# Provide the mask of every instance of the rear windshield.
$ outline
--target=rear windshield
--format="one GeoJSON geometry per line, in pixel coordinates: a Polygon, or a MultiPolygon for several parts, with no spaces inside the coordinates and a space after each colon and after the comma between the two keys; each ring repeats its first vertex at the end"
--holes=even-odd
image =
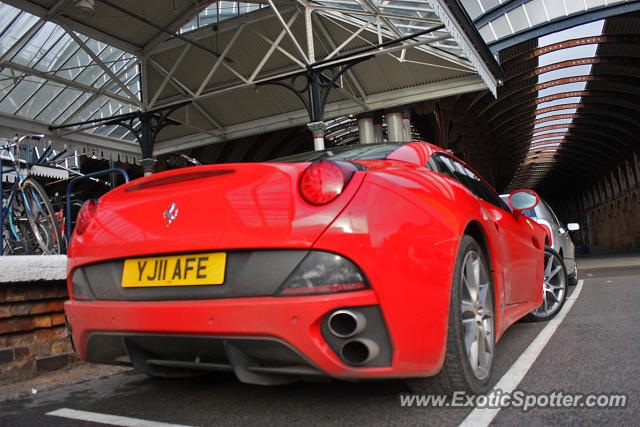
{"type": "Polygon", "coordinates": [[[327,159],[338,160],[381,160],[406,143],[378,143],[374,144],[356,144],[347,146],[335,147],[330,148],[320,151],[313,151],[291,155],[270,160],[270,162],[286,163],[305,162],[327,159]]]}

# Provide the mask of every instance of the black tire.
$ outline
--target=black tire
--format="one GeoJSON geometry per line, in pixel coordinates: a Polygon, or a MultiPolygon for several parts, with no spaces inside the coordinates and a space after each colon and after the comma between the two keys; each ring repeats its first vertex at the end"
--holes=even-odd
{"type": "Polygon", "coordinates": [[[43,187],[34,178],[26,178],[22,184],[24,198],[21,193],[15,196],[20,197],[22,202],[29,207],[28,212],[25,208],[25,214],[28,219],[32,234],[37,244],[36,253],[41,253],[47,255],[51,255],[63,253],[64,249],[64,245],[60,231],[60,227],[50,200],[43,187]]]}
{"type": "MultiPolygon", "coordinates": [[[[568,285],[571,286],[576,286],[579,280],[579,274],[578,276],[577,266],[576,266],[574,275],[568,275],[568,285]]],[[[575,259],[574,262],[575,264],[575,259]]],[[[566,269],[566,264],[565,267],[566,269]]]]}
{"type": "Polygon", "coordinates": [[[440,373],[430,378],[416,378],[407,380],[409,387],[416,392],[426,392],[450,394],[456,391],[462,391],[473,395],[485,393],[489,390],[493,369],[495,345],[495,322],[493,285],[485,257],[478,243],[470,236],[464,234],[457,255],[451,293],[445,361],[440,373]],[[478,291],[475,300],[471,291],[473,287],[466,282],[470,274],[478,275],[478,291]],[[473,357],[473,345],[477,338],[476,353],[477,357],[473,357]],[[465,336],[473,338],[471,343],[465,341],[465,336]],[[471,360],[476,360],[475,367],[471,360]],[[477,271],[470,270],[477,267],[477,271]]]}
{"type": "Polygon", "coordinates": [[[525,320],[532,321],[547,321],[554,317],[562,308],[566,300],[568,283],[569,283],[565,264],[562,258],[555,250],[548,246],[545,246],[545,254],[543,288],[543,303],[525,317],[525,320]]]}

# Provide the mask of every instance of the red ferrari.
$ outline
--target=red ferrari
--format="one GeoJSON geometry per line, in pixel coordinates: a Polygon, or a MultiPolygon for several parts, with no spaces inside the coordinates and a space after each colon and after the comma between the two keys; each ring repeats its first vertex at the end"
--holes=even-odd
{"type": "Polygon", "coordinates": [[[344,379],[407,378],[416,391],[438,384],[444,391],[465,390],[476,394],[489,389],[496,343],[506,328],[541,304],[545,234],[543,228],[519,212],[538,204],[537,194],[526,190],[512,193],[509,208],[489,185],[460,160],[428,143],[351,145],[291,156],[266,163],[219,164],[168,171],[139,179],[117,188],[82,208],[68,251],[68,301],[65,305],[75,347],[82,358],[95,363],[130,364],[143,373],[162,376],[185,375],[209,371],[232,371],[243,383],[276,384],[299,378],[326,377],[344,379]]]}

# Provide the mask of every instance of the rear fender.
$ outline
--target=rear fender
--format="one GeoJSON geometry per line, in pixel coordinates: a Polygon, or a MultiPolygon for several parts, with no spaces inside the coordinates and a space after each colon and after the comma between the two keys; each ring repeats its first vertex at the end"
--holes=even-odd
{"type": "Polygon", "coordinates": [[[415,366],[426,373],[436,373],[444,361],[449,303],[453,270],[461,233],[464,224],[451,208],[457,193],[445,181],[439,182],[420,173],[417,177],[415,172],[404,169],[373,172],[369,172],[359,190],[350,203],[313,246],[314,248],[342,253],[362,268],[378,298],[394,347],[393,367],[415,366]]]}

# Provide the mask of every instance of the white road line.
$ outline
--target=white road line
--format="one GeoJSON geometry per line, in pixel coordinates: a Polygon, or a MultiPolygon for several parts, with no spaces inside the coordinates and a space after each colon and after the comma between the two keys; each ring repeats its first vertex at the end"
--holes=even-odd
{"type": "MultiPolygon", "coordinates": [[[[547,324],[499,381],[489,394],[501,390],[505,393],[512,393],[520,383],[566,316],[579,296],[583,286],[583,280],[580,280],[571,296],[567,297],[565,304],[560,312],[551,320],[547,324]]],[[[459,427],[484,427],[489,426],[492,421],[499,412],[501,408],[475,408],[463,421],[459,427]]]]}
{"type": "Polygon", "coordinates": [[[184,425],[165,423],[127,417],[76,410],[66,408],[62,408],[48,413],[46,415],[61,417],[71,419],[91,422],[118,426],[135,427],[189,427],[184,425]]]}

